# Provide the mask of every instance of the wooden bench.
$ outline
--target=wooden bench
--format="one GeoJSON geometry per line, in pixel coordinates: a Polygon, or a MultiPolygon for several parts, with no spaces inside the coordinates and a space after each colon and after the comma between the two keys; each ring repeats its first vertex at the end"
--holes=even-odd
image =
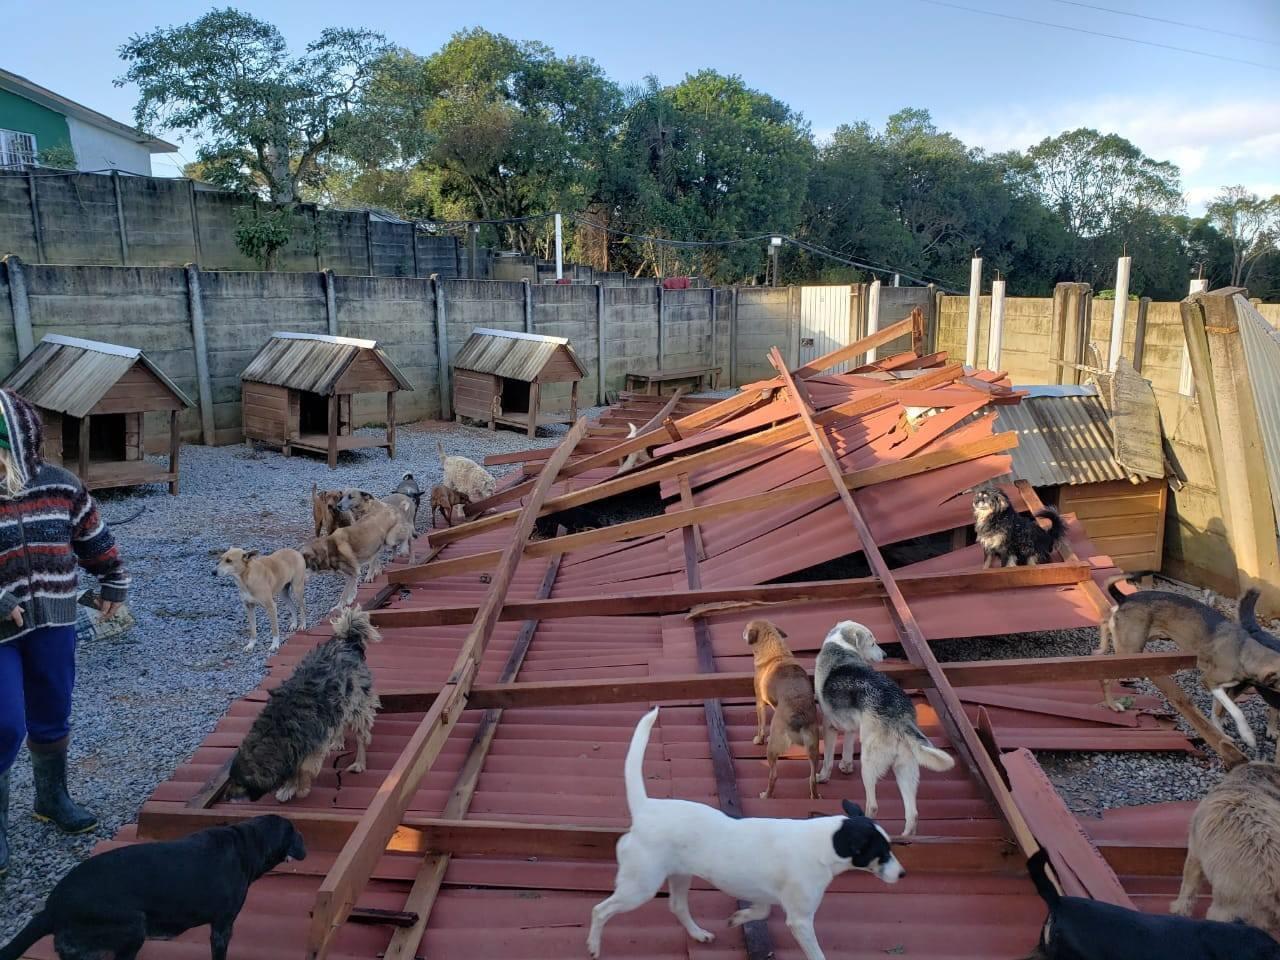
{"type": "Polygon", "coordinates": [[[643,388],[643,393],[652,394],[660,392],[662,384],[684,381],[690,381],[693,389],[701,389],[705,378],[709,389],[715,389],[722,368],[718,366],[698,367],[661,370],[627,372],[625,380],[625,389],[629,391],[636,387],[643,388]]]}

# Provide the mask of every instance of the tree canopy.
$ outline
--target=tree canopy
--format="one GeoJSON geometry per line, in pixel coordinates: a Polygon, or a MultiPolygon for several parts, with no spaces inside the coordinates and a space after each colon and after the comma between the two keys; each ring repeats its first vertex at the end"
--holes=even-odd
{"type": "Polygon", "coordinates": [[[786,249],[784,280],[848,280],[893,274],[963,290],[975,250],[1021,294],[1044,294],[1059,280],[1083,280],[1101,289],[1113,284],[1116,257],[1133,256],[1132,291],[1160,298],[1182,297],[1192,275],[1249,286],[1257,294],[1280,293],[1280,197],[1255,197],[1242,187],[1226,188],[1202,217],[1186,216],[1178,167],[1150,156],[1119,135],[1081,127],[1044,140],[1019,153],[987,154],[939,128],[924,109],[901,109],[880,127],[850,121],[819,143],[801,113],[736,76],[701,69],[670,85],[653,78],[624,90],[592,60],[481,29],[458,32],[437,51],[424,55],[392,46],[370,31],[329,28],[295,57],[278,29],[231,8],[214,11],[189,24],[135,36],[120,50],[129,68],[117,83],[138,83],[137,123],[184,132],[200,142],[191,174],[283,204],[303,199],[382,209],[409,218],[482,223],[482,242],[550,255],[549,212],[567,216],[567,256],[600,268],[643,274],[697,273],[725,283],[763,279],[768,235],[785,234],[805,244],[786,249]]]}

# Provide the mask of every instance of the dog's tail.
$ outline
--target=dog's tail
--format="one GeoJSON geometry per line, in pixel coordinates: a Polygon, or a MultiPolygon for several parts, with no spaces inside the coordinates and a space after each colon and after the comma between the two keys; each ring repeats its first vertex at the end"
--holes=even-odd
{"type": "Polygon", "coordinates": [[[940,772],[947,771],[953,768],[955,764],[955,759],[944,751],[932,746],[925,734],[916,727],[910,742],[911,749],[918,763],[930,770],[940,772]]]}
{"type": "Polygon", "coordinates": [[[1056,908],[1063,898],[1048,876],[1046,868],[1049,861],[1047,852],[1041,847],[1027,862],[1027,869],[1038,893],[1047,905],[1052,909],[1056,908]]]}
{"type": "Polygon", "coordinates": [[[345,608],[338,617],[331,621],[334,629],[334,637],[359,649],[363,652],[369,643],[375,643],[381,640],[380,632],[371,624],[369,614],[358,606],[345,608]]]}
{"type": "Polygon", "coordinates": [[[28,924],[6,945],[0,948],[0,960],[19,960],[29,948],[41,939],[53,933],[53,922],[47,911],[43,910],[34,916],[28,924]]]}
{"type": "Polygon", "coordinates": [[[624,775],[627,803],[633,819],[648,799],[644,784],[643,762],[651,731],[658,716],[659,708],[655,707],[641,719],[635,728],[625,760],[624,775]]]}
{"type": "Polygon", "coordinates": [[[1256,606],[1260,596],[1260,591],[1256,588],[1250,588],[1240,599],[1238,607],[1238,617],[1240,625],[1251,634],[1266,633],[1259,623],[1256,616],[1256,606]]]}
{"type": "Polygon", "coordinates": [[[1150,570],[1129,572],[1113,577],[1106,581],[1105,586],[1110,595],[1118,605],[1122,604],[1133,596],[1133,594],[1125,594],[1116,589],[1116,585],[1125,581],[1138,580],[1145,577],[1158,575],[1158,571],[1150,570]]]}
{"type": "Polygon", "coordinates": [[[447,458],[447,455],[443,446],[443,443],[438,438],[437,443],[437,448],[439,459],[442,465],[447,458]]]}
{"type": "Polygon", "coordinates": [[[1067,528],[1065,523],[1056,509],[1051,506],[1036,512],[1034,516],[1038,519],[1047,519],[1051,523],[1048,532],[1055,544],[1065,538],[1067,528]]]}

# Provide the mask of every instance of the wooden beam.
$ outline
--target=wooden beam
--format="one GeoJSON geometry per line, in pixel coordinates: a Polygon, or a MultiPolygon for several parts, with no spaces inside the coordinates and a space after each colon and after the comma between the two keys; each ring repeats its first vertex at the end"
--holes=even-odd
{"type": "MultiPolygon", "coordinates": [[[[427,855],[407,897],[404,909],[406,913],[415,915],[413,921],[396,930],[384,954],[384,960],[413,960],[426,928],[432,910],[451,860],[450,853],[427,855]]],[[[491,708],[486,710],[460,769],[452,791],[442,813],[446,819],[463,819],[468,811],[503,712],[501,708],[491,708]]],[[[509,685],[513,683],[522,665],[538,625],[538,620],[526,620],[512,647],[499,678],[499,685],[509,685]]],[[[551,594],[560,565],[561,556],[557,553],[549,562],[537,594],[540,599],[547,599],[551,594]]]]}
{"type": "MultiPolygon", "coordinates": [[[[471,709],[556,707],[626,703],[687,702],[708,699],[750,699],[753,695],[753,672],[709,673],[619,679],[544,681],[513,684],[474,684],[467,704],[471,709]]],[[[1121,655],[1105,660],[1093,656],[943,663],[942,671],[951,686],[960,688],[1054,682],[1097,680],[1109,673],[1121,672],[1128,676],[1158,678],[1195,666],[1195,655],[1175,652],[1121,655]]],[[[380,691],[383,713],[419,713],[429,709],[442,688],[434,687],[421,689],[403,688],[380,691]]],[[[907,689],[929,689],[934,682],[925,668],[909,663],[887,661],[874,666],[907,689]]]]}
{"type": "MultiPolygon", "coordinates": [[[[1172,677],[1150,678],[1170,704],[1223,760],[1228,769],[1248,761],[1247,757],[1225,733],[1213,726],[1172,677]]],[[[1109,598],[1091,578],[1083,582],[1086,597],[1093,606],[1100,623],[1109,617],[1113,606],[1109,598]]],[[[1036,512],[1045,507],[1029,481],[1019,480],[1015,484],[1029,509],[1036,512]]],[[[1057,549],[1065,561],[1077,560],[1078,556],[1068,540],[1059,541],[1057,549]]],[[[1111,677],[1124,676],[1122,671],[1113,671],[1111,677]]],[[[1106,661],[1114,661],[1115,657],[1106,657],[1106,661]]]]}
{"type": "Polygon", "coordinates": [[[776,346],[769,356],[797,404],[801,418],[844,505],[872,572],[883,582],[889,601],[888,606],[908,659],[928,672],[935,688],[928,696],[953,746],[964,763],[974,772],[983,791],[993,800],[1012,832],[1020,849],[1027,858],[1040,849],[1000,773],[982,745],[976,731],[968,719],[959,696],[950,685],[880,551],[864,518],[851,493],[843,484],[839,464],[828,437],[815,421],[806,389],[792,378],[776,346]]]}
{"type": "Polygon", "coordinates": [[[876,347],[892,341],[912,331],[912,321],[910,317],[875,332],[853,343],[824,355],[795,370],[793,379],[802,380],[816,376],[839,364],[860,357],[876,347]]]}
{"type": "MultiPolygon", "coordinates": [[[[702,605],[738,601],[768,604],[830,600],[854,600],[885,596],[883,586],[875,576],[855,579],[710,588],[700,590],[641,593],[594,594],[545,600],[510,601],[499,616],[501,620],[553,619],[685,612],[702,605]]],[[[904,573],[896,576],[900,587],[908,596],[933,596],[959,592],[979,592],[1030,586],[1063,586],[1079,583],[1090,575],[1091,568],[1086,562],[1066,562],[945,574],[929,573],[904,573]]],[[[459,606],[370,610],[372,622],[382,628],[449,626],[472,623],[477,606],[459,606]]]]}
{"type": "Polygon", "coordinates": [[[420,783],[444,745],[462,711],[517,566],[523,546],[532,531],[540,507],[560,469],[586,432],[587,422],[584,417],[577,422],[559,446],[545,476],[540,477],[519,515],[512,538],[495,572],[490,587],[462,647],[445,688],[418,725],[320,887],[315,902],[307,945],[307,960],[318,960],[326,956],[333,939],[369,878],[420,783]]]}

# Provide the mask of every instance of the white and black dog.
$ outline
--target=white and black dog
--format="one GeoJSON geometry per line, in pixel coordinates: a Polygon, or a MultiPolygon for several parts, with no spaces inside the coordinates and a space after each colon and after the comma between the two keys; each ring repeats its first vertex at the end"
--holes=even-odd
{"type": "Polygon", "coordinates": [[[677,799],[648,798],[644,785],[643,758],[659,708],[654,708],[638,722],[625,761],[626,797],[632,820],[630,831],[619,840],[616,850],[618,866],[614,894],[594,907],[587,945],[591,958],[599,957],[604,926],[613,916],[636,909],[651,900],[667,882],[671,910],[693,939],[706,944],[715,936],[698,925],[689,912],[688,893],[693,875],[750,904],[729,917],[730,927],[765,919],[775,903],[786,911],[787,924],[808,960],[824,960],[813,926],[816,911],[833,877],[849,870],[867,870],[889,884],[906,875],[892,851],[889,836],[854,804],[843,802],[846,815],[806,819],[732,818],[705,804],[677,799]]]}
{"type": "Polygon", "coordinates": [[[895,681],[875,670],[870,664],[884,659],[884,653],[867,627],[847,619],[835,625],[825,638],[815,665],[815,692],[823,714],[825,730],[825,758],[818,782],[828,782],[833,768],[837,731],[845,734],[840,771],[851,774],[855,733],[861,738],[861,763],[867,816],[874,816],[878,807],[875,790],[878,779],[892,766],[904,806],[905,820],[902,836],[911,836],[917,823],[916,799],[921,765],[938,772],[952,769],[956,760],[932,745],[916,723],[913,703],[895,681]]]}
{"type": "Polygon", "coordinates": [[[976,537],[984,552],[984,569],[994,566],[1032,565],[1047,562],[1054,547],[1066,535],[1066,525],[1056,510],[1050,507],[1036,512],[1033,518],[1026,517],[1014,510],[1008,497],[996,485],[986,485],[975,490],[973,501],[976,537]],[[1050,526],[1047,530],[1037,522],[1037,518],[1049,520],[1050,526]]]}

